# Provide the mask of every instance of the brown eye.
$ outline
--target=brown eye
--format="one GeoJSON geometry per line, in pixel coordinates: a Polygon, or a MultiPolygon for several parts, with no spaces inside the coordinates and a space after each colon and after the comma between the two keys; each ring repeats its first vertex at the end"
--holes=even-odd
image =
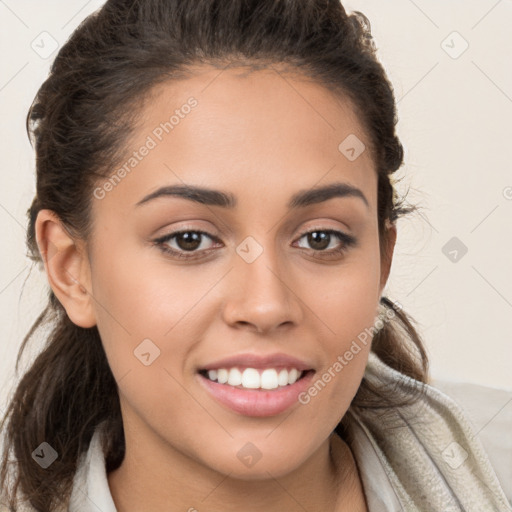
{"type": "Polygon", "coordinates": [[[311,250],[327,254],[334,254],[342,252],[346,250],[351,246],[355,246],[357,242],[354,237],[343,232],[330,229],[316,229],[303,234],[298,240],[306,239],[307,244],[311,250]],[[329,250],[327,250],[333,241],[338,243],[336,248],[336,244],[329,250]]]}
{"type": "Polygon", "coordinates": [[[322,250],[326,249],[329,245],[331,238],[331,234],[324,232],[315,231],[307,234],[307,239],[308,243],[313,249],[318,250],[322,250]]]}
{"type": "Polygon", "coordinates": [[[176,243],[180,249],[187,251],[192,251],[196,249],[200,246],[202,234],[195,232],[181,232],[174,236],[176,243]]]}
{"type": "Polygon", "coordinates": [[[200,253],[207,252],[213,247],[210,246],[204,247],[203,241],[209,239],[216,242],[221,242],[216,237],[203,231],[195,230],[182,230],[163,236],[153,242],[164,252],[180,258],[194,258],[200,256],[200,253]]]}

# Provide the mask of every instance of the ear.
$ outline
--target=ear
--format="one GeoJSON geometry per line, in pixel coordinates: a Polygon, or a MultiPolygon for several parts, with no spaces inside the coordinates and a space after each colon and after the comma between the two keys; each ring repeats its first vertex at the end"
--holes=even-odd
{"type": "Polygon", "coordinates": [[[387,232],[387,238],[385,246],[383,247],[381,259],[381,270],[380,291],[380,295],[382,295],[382,292],[387,282],[390,272],[393,257],[394,249],[397,237],[397,232],[396,223],[391,223],[388,219],[385,224],[387,232]]]}
{"type": "Polygon", "coordinates": [[[94,312],[89,262],[84,243],[73,238],[55,213],[51,210],[43,209],[38,214],[35,225],[36,240],[41,254],[49,283],[54,293],[66,311],[68,316],[73,323],[84,328],[93,327],[96,323],[94,312]]]}

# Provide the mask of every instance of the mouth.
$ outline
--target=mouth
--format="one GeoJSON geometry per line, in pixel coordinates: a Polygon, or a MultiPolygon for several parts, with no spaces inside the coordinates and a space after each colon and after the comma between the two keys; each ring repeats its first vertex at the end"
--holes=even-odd
{"type": "Polygon", "coordinates": [[[299,369],[293,366],[260,368],[235,366],[231,367],[202,369],[198,370],[197,374],[200,384],[213,399],[231,411],[245,416],[260,417],[274,416],[282,413],[299,403],[298,397],[311,383],[315,371],[311,369],[299,369]]]}

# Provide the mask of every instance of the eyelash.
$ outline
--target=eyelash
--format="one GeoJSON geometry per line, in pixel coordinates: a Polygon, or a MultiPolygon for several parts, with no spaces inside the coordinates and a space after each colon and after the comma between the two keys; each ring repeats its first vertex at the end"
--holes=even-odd
{"type": "MultiPolygon", "coordinates": [[[[165,244],[180,234],[189,233],[194,233],[206,236],[216,242],[221,242],[218,238],[204,231],[196,229],[185,229],[170,233],[154,240],[154,244],[163,252],[177,258],[191,260],[201,258],[195,254],[203,252],[209,253],[215,249],[206,249],[202,251],[179,251],[170,248],[165,244]]],[[[340,247],[328,251],[311,249],[311,251],[324,254],[330,257],[344,254],[348,249],[357,245],[357,240],[356,238],[341,231],[330,229],[325,229],[315,228],[300,234],[298,241],[307,235],[315,232],[319,232],[336,236],[342,243],[340,247]]],[[[306,251],[308,249],[300,248],[306,251]]]]}

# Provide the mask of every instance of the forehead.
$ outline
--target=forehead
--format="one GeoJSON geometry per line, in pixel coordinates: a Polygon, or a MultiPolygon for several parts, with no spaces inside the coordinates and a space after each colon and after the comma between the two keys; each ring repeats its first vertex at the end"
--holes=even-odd
{"type": "Polygon", "coordinates": [[[153,89],[145,102],[126,152],[126,157],[115,169],[125,168],[124,177],[108,195],[108,200],[134,205],[146,194],[163,185],[174,184],[191,184],[231,190],[237,195],[271,195],[281,190],[302,189],[318,184],[345,181],[365,190],[369,201],[374,196],[376,176],[369,149],[368,137],[348,100],[335,94],[307,77],[275,68],[250,71],[245,68],[220,69],[209,66],[201,66],[193,69],[187,78],[163,82],[153,89]],[[358,152],[367,147],[355,160],[347,159],[346,146],[355,144],[358,152]],[[145,148],[143,156],[134,157],[132,152],[145,148]]]}

